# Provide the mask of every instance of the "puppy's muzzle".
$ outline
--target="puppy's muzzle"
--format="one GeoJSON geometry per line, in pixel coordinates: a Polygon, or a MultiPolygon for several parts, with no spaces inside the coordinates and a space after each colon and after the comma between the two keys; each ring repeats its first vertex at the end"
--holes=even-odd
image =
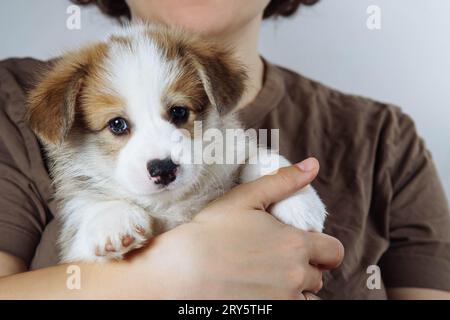
{"type": "Polygon", "coordinates": [[[173,182],[176,178],[177,171],[178,165],[173,162],[169,157],[165,159],[156,159],[152,160],[147,163],[147,169],[151,177],[155,184],[160,184],[165,186],[173,182]]]}

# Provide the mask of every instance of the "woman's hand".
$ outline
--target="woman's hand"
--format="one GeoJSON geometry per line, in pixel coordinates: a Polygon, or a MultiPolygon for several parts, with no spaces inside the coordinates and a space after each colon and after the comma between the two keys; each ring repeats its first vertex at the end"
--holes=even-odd
{"type": "MultiPolygon", "coordinates": [[[[144,252],[132,259],[144,279],[149,261],[153,270],[159,272],[161,296],[165,298],[208,299],[303,299],[301,293],[305,291],[317,293],[322,287],[322,270],[336,268],[343,259],[343,246],[338,240],[324,234],[305,232],[280,223],[264,210],[270,205],[287,197],[310,183],[317,174],[319,166],[315,159],[309,159],[306,163],[281,169],[278,173],[235,188],[223,197],[215,201],[202,211],[192,222],[176,228],[156,238],[144,252]]],[[[153,283],[143,282],[144,286],[151,287],[153,283]]]]}

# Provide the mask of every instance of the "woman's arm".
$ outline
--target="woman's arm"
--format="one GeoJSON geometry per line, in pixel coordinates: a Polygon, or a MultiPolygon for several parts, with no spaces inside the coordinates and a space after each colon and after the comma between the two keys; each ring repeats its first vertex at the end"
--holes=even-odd
{"type": "Polygon", "coordinates": [[[440,292],[450,291],[450,209],[432,157],[423,140],[419,137],[413,120],[398,109],[392,109],[391,113],[387,118],[385,131],[378,140],[383,143],[379,147],[384,155],[389,174],[380,172],[380,176],[388,177],[389,201],[386,230],[389,241],[389,246],[378,263],[385,287],[390,288],[388,296],[398,298],[418,298],[425,297],[424,293],[430,293],[431,298],[440,292]]]}
{"type": "Polygon", "coordinates": [[[18,273],[25,272],[27,269],[26,264],[20,259],[16,257],[6,253],[0,251],[0,278],[6,276],[18,273]]]}
{"type": "Polygon", "coordinates": [[[396,300],[450,300],[450,292],[438,290],[421,288],[388,288],[387,291],[389,299],[396,300]]]}
{"type": "Polygon", "coordinates": [[[124,261],[104,264],[82,264],[78,265],[80,271],[81,289],[73,288],[70,284],[73,276],[78,276],[68,272],[68,265],[61,265],[29,272],[20,273],[12,276],[0,278],[0,299],[117,299],[134,298],[133,294],[138,294],[149,299],[153,299],[162,298],[159,294],[159,289],[161,285],[161,280],[154,271],[151,263],[147,264],[148,272],[140,275],[134,269],[132,265],[124,261]],[[146,281],[151,281],[152,285],[145,289],[145,293],[138,285],[143,281],[138,281],[138,276],[145,277],[146,281]]]}
{"type": "Polygon", "coordinates": [[[224,299],[264,298],[299,299],[302,291],[317,292],[322,286],[322,270],[336,268],[343,259],[343,247],[339,241],[324,234],[304,232],[282,224],[263,210],[309,184],[317,176],[318,166],[316,161],[312,171],[306,172],[295,166],[281,169],[277,174],[263,177],[253,182],[237,187],[199,213],[194,220],[152,239],[148,246],[134,253],[123,261],[100,264],[79,264],[81,289],[71,289],[67,284],[75,274],[67,273],[68,265],[62,265],[0,278],[0,299],[153,299],[157,298],[224,299]]]}

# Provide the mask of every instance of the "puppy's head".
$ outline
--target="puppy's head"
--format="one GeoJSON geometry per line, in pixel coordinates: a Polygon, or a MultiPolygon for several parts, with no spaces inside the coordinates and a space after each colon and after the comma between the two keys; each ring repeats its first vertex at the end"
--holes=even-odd
{"type": "Polygon", "coordinates": [[[221,118],[238,103],[245,88],[246,74],[229,51],[177,31],[154,27],[139,26],[130,28],[112,37],[106,42],[95,44],[63,57],[44,76],[29,96],[28,122],[31,128],[45,145],[56,162],[64,162],[64,166],[75,176],[86,177],[123,189],[133,194],[143,196],[164,191],[186,189],[197,180],[200,169],[192,165],[180,163],[173,159],[173,152],[180,144],[180,140],[172,137],[182,137],[181,143],[189,144],[195,138],[194,121],[202,121],[203,129],[222,125],[221,118]]]}

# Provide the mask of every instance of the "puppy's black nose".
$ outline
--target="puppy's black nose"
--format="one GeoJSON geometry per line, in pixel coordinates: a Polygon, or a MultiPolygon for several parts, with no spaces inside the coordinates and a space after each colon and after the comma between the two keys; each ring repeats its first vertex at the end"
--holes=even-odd
{"type": "Polygon", "coordinates": [[[168,185],[176,179],[176,173],[178,165],[173,162],[169,157],[165,159],[156,159],[152,160],[147,163],[147,169],[151,177],[155,179],[154,181],[156,185],[157,184],[168,185]]]}

